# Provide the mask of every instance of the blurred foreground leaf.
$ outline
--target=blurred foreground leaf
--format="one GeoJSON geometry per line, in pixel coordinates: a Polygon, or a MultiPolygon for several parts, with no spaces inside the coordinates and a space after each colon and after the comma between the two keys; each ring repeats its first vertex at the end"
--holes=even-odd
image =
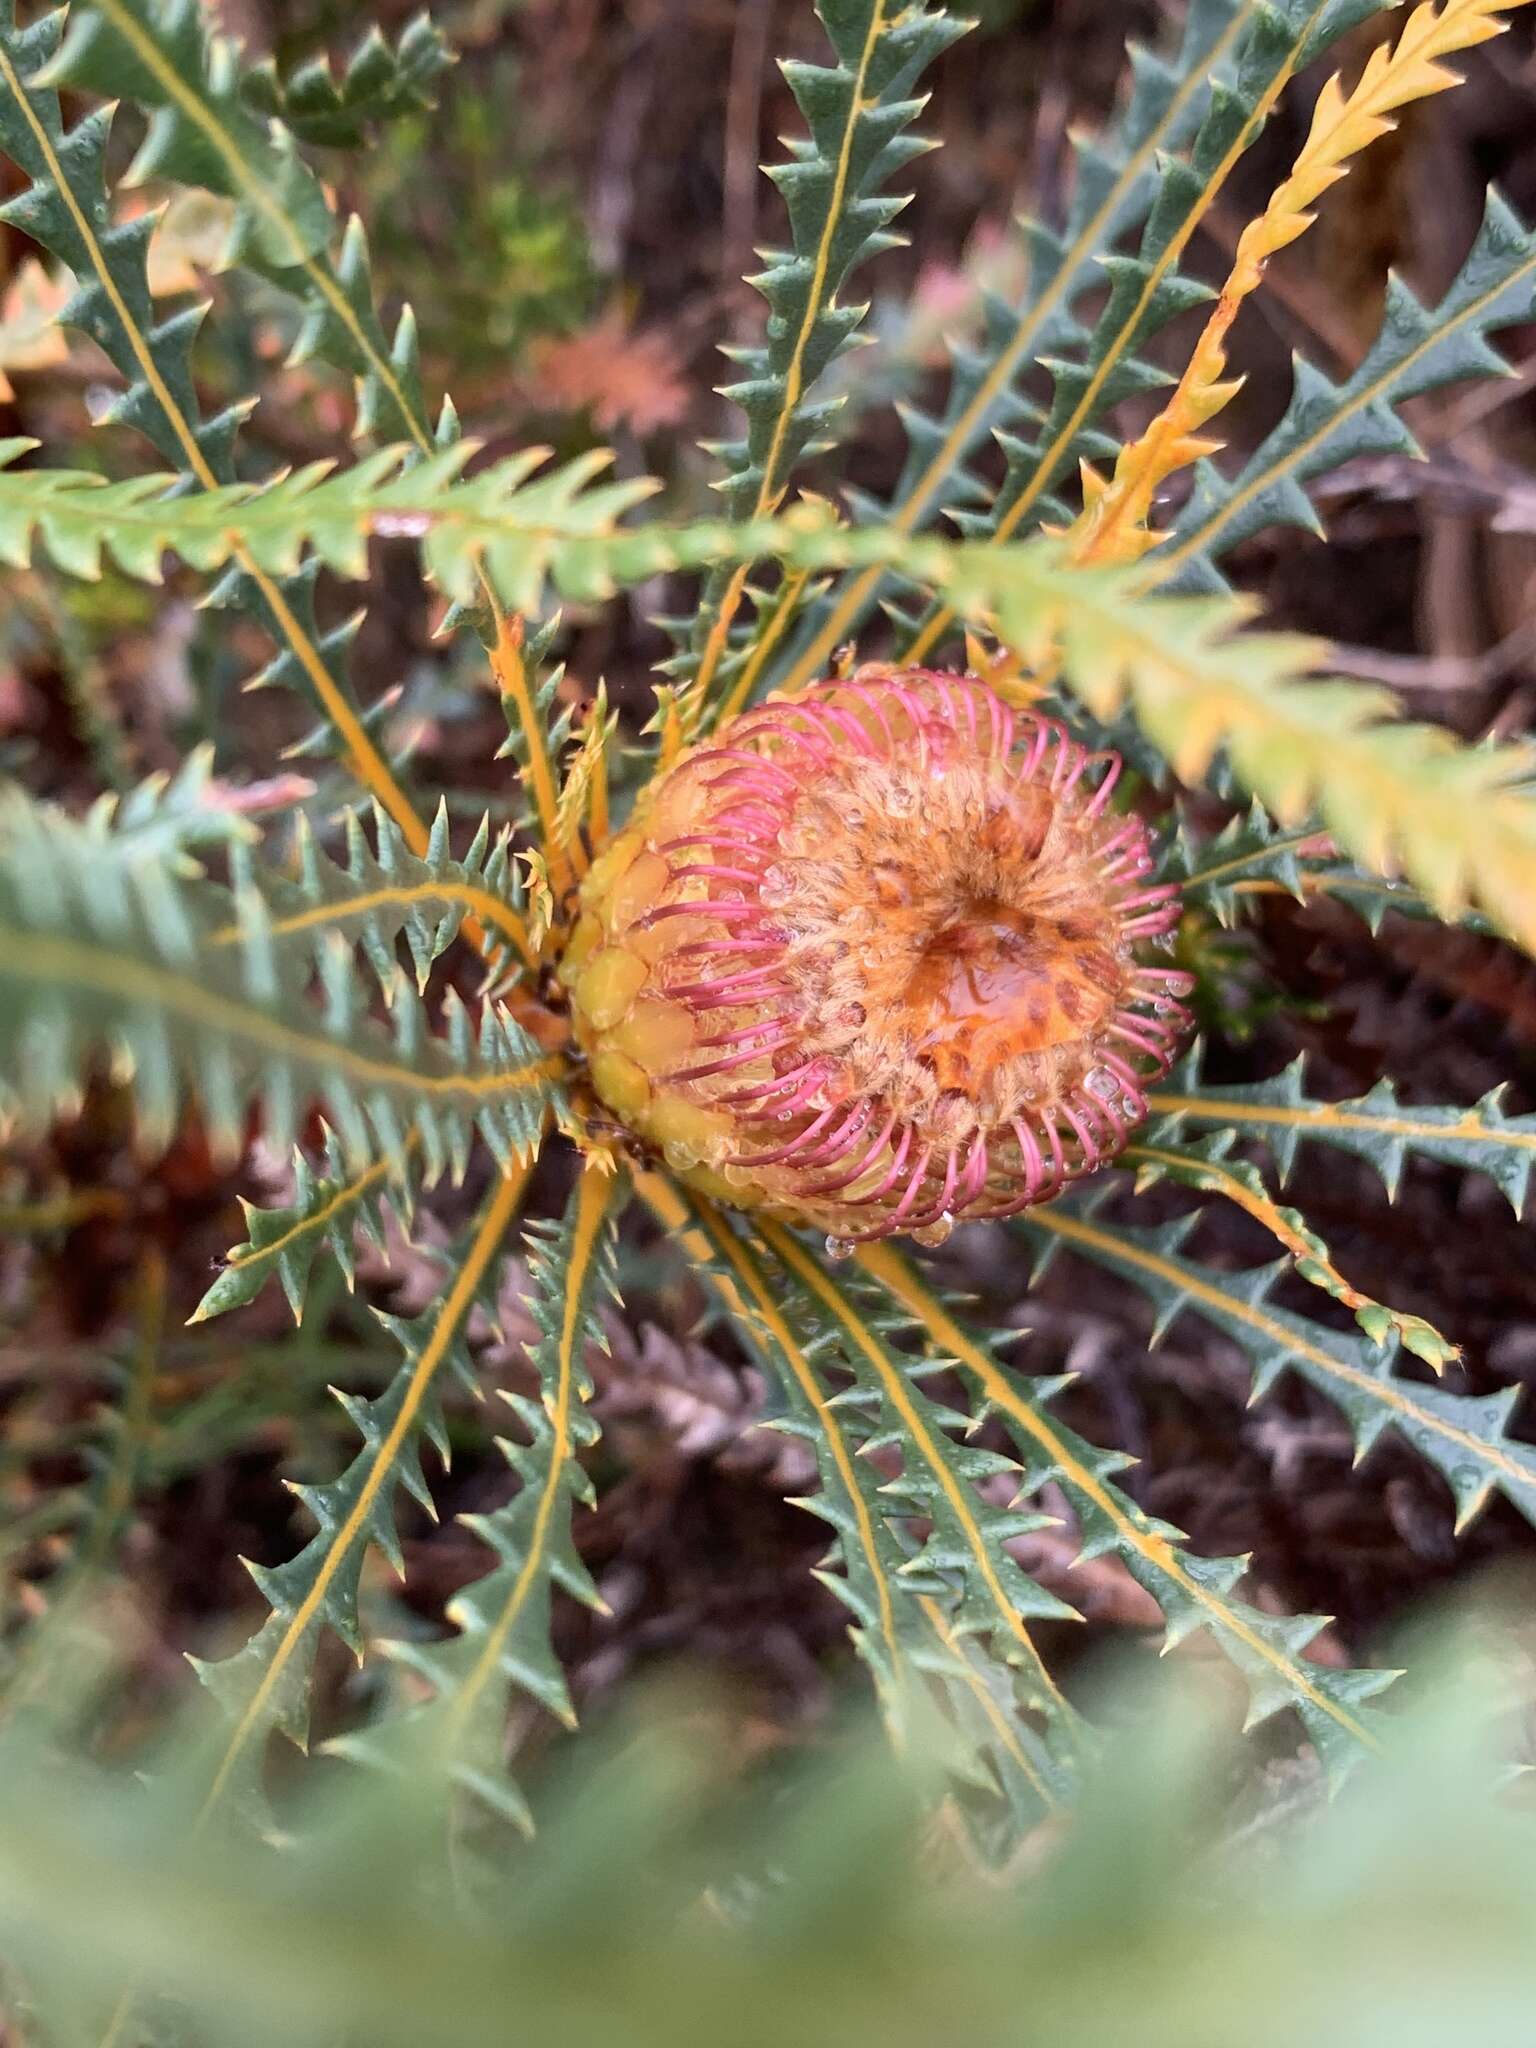
{"type": "Polygon", "coordinates": [[[1179,2048],[1290,2048],[1322,2041],[1525,2048],[1536,1991],[1536,1821],[1489,1749],[1488,1700],[1440,1684],[1337,1801],[1254,1804],[1209,1706],[1179,1691],[1090,1764],[1078,1813],[1006,1879],[981,1872],[934,1798],[943,1790],[919,1743],[905,1764],[863,1741],[744,1789],[725,1769],[716,1716],[677,1699],[544,1796],[537,1839],[506,1838],[477,1860],[472,1902],[448,1873],[439,1813],[403,1779],[346,1773],[322,1800],[291,1808],[283,1847],[212,1833],[188,1843],[185,1792],[197,1772],[197,1731],[181,1731],[152,1783],[60,1754],[57,1729],[14,1720],[0,1737],[0,1954],[49,2041],[95,2040],[124,1971],[184,2007],[196,2042],[501,2044],[893,2044],[1065,2042],[1179,2048]]]}

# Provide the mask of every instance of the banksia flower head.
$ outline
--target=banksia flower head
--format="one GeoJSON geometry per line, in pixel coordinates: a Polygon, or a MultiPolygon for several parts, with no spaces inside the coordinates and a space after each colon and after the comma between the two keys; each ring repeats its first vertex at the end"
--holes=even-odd
{"type": "Polygon", "coordinates": [[[1115,1155],[1147,1108],[1145,1086],[1166,1071],[1186,1023],[1187,977],[1138,955],[1171,932],[1179,914],[1175,886],[1147,884],[1153,860],[1143,820],[1109,810],[1120,757],[1085,751],[1056,720],[1010,707],[976,679],[876,664],[744,712],[656,780],[632,823],[587,874],[580,918],[562,969],[596,1093],[620,1119],[711,1195],[827,1230],[833,1250],[902,1231],[938,1243],[957,1220],[1015,1214],[1115,1155]]]}

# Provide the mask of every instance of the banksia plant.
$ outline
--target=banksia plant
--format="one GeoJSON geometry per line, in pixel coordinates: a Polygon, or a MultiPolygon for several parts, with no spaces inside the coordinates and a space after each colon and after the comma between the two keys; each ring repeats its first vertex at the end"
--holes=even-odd
{"type": "MultiPolygon", "coordinates": [[[[1410,1162],[1487,1174],[1518,1211],[1536,1152],[1536,1119],[1502,1102],[1404,1105],[1385,1074],[1356,1102],[1322,1100],[1302,1068],[1229,1084],[1191,1033],[1222,1031],[1224,970],[1256,906],[1275,893],[1459,925],[1536,949],[1536,812],[1529,747],[1410,721],[1388,691],[1333,675],[1318,643],[1261,627],[1229,583],[1239,542],[1318,519],[1307,488],[1354,458],[1411,452],[1403,402],[1504,367],[1495,338],[1536,311],[1536,241],[1498,196],[1439,306],[1391,280],[1380,336],[1343,383],[1303,364],[1285,414],[1239,466],[1220,447],[1250,299],[1403,108],[1445,90],[1516,2],[1429,0],[1320,96],[1297,164],[1237,243],[1232,274],[1170,380],[1173,323],[1210,297],[1186,257],[1277,105],[1389,0],[1198,0],[1173,47],[1139,57],[1055,218],[1029,224],[1016,300],[986,297],[936,410],[904,409],[908,449],[887,501],[827,488],[841,422],[832,372],[861,335],[861,268],[892,246],[930,66],[967,26],[940,5],[819,0],[826,61],[786,67],[806,129],[776,172],[789,240],[763,258],[764,328],[724,395],[740,431],[715,446],[721,513],[644,477],[532,449],[484,461],[424,372],[410,311],[380,314],[363,223],[340,219],[313,151],[352,146],[456,79],[430,22],[289,76],[227,43],[192,0],[87,0],[19,22],[0,0],[0,146],[13,168],[3,219],[45,266],[48,335],[11,341],[20,392],[89,338],[72,390],[113,393],[64,435],[56,405],[0,448],[0,551],[28,619],[69,620],[65,578],[160,582],[195,600],[201,676],[240,666],[294,713],[294,760],[254,756],[211,684],[175,766],[144,780],[60,629],[100,800],[62,802],[22,746],[9,751],[0,823],[0,1219],[34,1251],[105,1218],[137,1261],[87,1359],[93,1392],[64,1446],[0,1445],[21,1511],[4,1547],[12,1698],[52,1684],[58,1620],[117,1566],[145,1495],[290,1422],[303,1432],[307,1534],[287,1562],[251,1568],[263,1610],[242,1644],[195,1667],[221,1726],[177,1793],[193,1834],[252,1821],[276,1842],[268,1738],[308,1743],[316,1654],[332,1632],[364,1662],[366,1683],[324,1696],[335,1771],[409,1767],[412,1799],[484,1831],[531,1818],[509,1758],[509,1727],[577,1717],[554,1626],[604,1602],[590,1536],[621,1453],[597,1446],[621,1276],[648,1285],[760,1376],[817,1477],[801,1501],[831,1532],[821,1566],[898,1747],[926,1703],[947,1729],[946,1780],[989,1855],[1072,1806],[1090,1739],[1055,1647],[1074,1582],[1033,1576],[1029,1540],[1049,1522],[1133,1579],[1176,1643],[1198,1631],[1337,1778],[1380,1742],[1389,1674],[1306,1656],[1323,1620],[1244,1596],[1246,1557],[1202,1555],[1121,1481],[1126,1454],[1077,1433],[1016,1329],[990,1337],[957,1290],[990,1277],[1013,1308],[1049,1256],[1112,1274],[1151,1302],[1153,1339],[1186,1313],[1213,1327],[1263,1396],[1288,1374],[1337,1409],[1359,1456],[1389,1431],[1433,1471],[1462,1527],[1496,1494],[1536,1523],[1536,1452],[1508,1431],[1516,1389],[1471,1381],[1452,1333],[1362,1290],[1282,1189],[1302,1141],[1365,1158],[1393,1193],[1410,1162]],[[415,550],[442,635],[398,707],[362,674],[332,581],[366,582],[373,540],[415,550]],[[667,657],[642,706],[566,675],[561,608],[667,588],[667,657]],[[464,1575],[438,1620],[401,1619],[372,1564],[402,1565],[401,1502],[437,1513],[455,1439],[474,1464],[464,1575]],[[300,468],[273,470],[241,380],[277,339],[353,435],[300,468]],[[113,183],[122,106],[145,122],[134,174],[223,222],[225,269],[205,306],[113,183]],[[243,1239],[194,1280],[176,1204],[242,1175],[243,1239]],[[145,1177],[128,1190],[64,1170],[57,1126],[99,1105],[145,1177]],[[279,1367],[222,1334],[273,1282],[305,1327],[279,1367]],[[361,1245],[407,1260],[410,1312],[346,1320],[361,1245]],[[1248,1269],[1190,1248],[1203,1201],[1233,1204],[1275,1257],[1248,1269]],[[443,732],[484,752],[471,787],[453,784],[443,732]],[[339,1385],[342,1422],[303,1391],[339,1385]]],[[[103,2039],[149,2031],[149,1985],[122,1983],[103,2039]]]]}
{"type": "Polygon", "coordinates": [[[702,1193],[824,1229],[835,1256],[862,1240],[908,1231],[920,1244],[941,1244],[958,1220],[1012,1216],[1113,1157],[1147,1113],[1146,1087],[1166,1073],[1188,1016],[1177,1003],[1191,977],[1142,956],[1178,923],[1177,884],[1149,882],[1154,862],[1144,822],[1110,809],[1122,762],[1074,740],[1059,720],[1011,707],[974,678],[870,664],[742,714],[678,760],[640,799],[635,818],[589,871],[562,972],[596,1095],[702,1193]]]}

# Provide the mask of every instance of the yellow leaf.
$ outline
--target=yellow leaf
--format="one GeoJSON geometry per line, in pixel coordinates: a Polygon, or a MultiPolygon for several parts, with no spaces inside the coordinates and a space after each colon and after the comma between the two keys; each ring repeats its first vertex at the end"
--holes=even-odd
{"type": "Polygon", "coordinates": [[[1241,306],[1259,286],[1272,256],[1298,239],[1314,223],[1313,203],[1349,172],[1350,160],[1394,128],[1398,109],[1461,83],[1443,59],[1504,32],[1504,14],[1523,0],[1425,0],[1408,19],[1395,46],[1378,45],[1348,94],[1336,74],[1319,93],[1306,145],[1264,209],[1242,232],[1233,266],[1176,390],[1146,430],[1119,453],[1113,478],[1106,484],[1096,476],[1069,538],[1074,558],[1085,563],[1128,563],[1138,559],[1160,540],[1147,527],[1157,492],[1170,476],[1218,450],[1222,444],[1195,432],[1229,403],[1242,381],[1226,379],[1225,340],[1241,306]]]}

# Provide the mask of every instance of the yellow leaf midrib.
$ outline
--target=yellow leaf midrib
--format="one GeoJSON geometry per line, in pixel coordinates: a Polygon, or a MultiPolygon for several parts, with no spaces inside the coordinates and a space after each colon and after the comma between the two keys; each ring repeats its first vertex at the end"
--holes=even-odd
{"type": "Polygon", "coordinates": [[[1271,1314],[1211,1284],[1143,1246],[1052,1209],[1041,1209],[1030,1218],[1031,1224],[1072,1243],[1091,1245],[1163,1282],[1191,1304],[1247,1328],[1296,1359],[1303,1359],[1316,1371],[1371,1398],[1393,1412],[1394,1417],[1433,1434],[1499,1475],[1510,1487],[1527,1492],[1536,1487],[1536,1481],[1500,1444],[1487,1442],[1415,1403],[1408,1383],[1375,1376],[1346,1363],[1299,1334],[1271,1314]]]}
{"type": "MultiPolygon", "coordinates": [[[[859,120],[869,109],[865,91],[869,68],[880,39],[885,32],[888,0],[874,0],[852,85],[848,112],[839,149],[828,206],[812,267],[805,307],[786,367],[784,387],[764,461],[752,518],[762,517],[781,500],[788,481],[777,481],[776,473],[804,387],[804,361],[816,324],[824,309],[822,302],[848,180],[859,120]]],[[[685,732],[696,730],[750,572],[750,564],[742,564],[733,572],[722,595],[704,645],[697,673],[688,687],[683,715],[685,732]]]]}
{"type": "MultiPolygon", "coordinates": [[[[1131,346],[1131,339],[1160,287],[1175,269],[1213,200],[1292,80],[1296,61],[1332,0],[1318,0],[1295,36],[1289,54],[1255,104],[1242,129],[1208,177],[1200,199],[1150,267],[1145,284],[1115,343],[1095,366],[1080,397],[1048,447],[1041,454],[1028,485],[997,520],[983,544],[993,547],[1009,540],[1043,494],[1053,470],[1092,413],[1101,392],[1131,346]]],[[[949,628],[956,613],[942,604],[905,650],[903,659],[918,663],[949,628]]]]}
{"type": "Polygon", "coordinates": [[[546,1556],[565,1469],[573,1455],[571,1435],[582,1328],[581,1309],[589,1271],[600,1250],[603,1229],[617,1189],[616,1178],[596,1163],[585,1166],[578,1188],[570,1258],[564,1273],[565,1303],[557,1346],[554,1399],[545,1403],[551,1434],[547,1465],[541,1481],[527,1551],[499,1613],[482,1638],[470,1671],[453,1693],[445,1720],[445,1742],[451,1748],[485,1687],[498,1671],[502,1651],[524,1610],[546,1556]]]}
{"type": "Polygon", "coordinates": [[[1437,1141],[1485,1142],[1507,1149],[1536,1152],[1536,1132],[1523,1132],[1483,1123],[1474,1109],[1466,1110],[1456,1121],[1443,1124],[1426,1122],[1400,1110],[1390,1115],[1367,1112],[1346,1104],[1316,1103],[1296,1109],[1211,1095],[1188,1096],[1155,1089],[1148,1097],[1153,1114],[1177,1114],[1224,1124],[1245,1122],[1291,1129],[1304,1136],[1345,1129],[1418,1143],[1437,1141]]]}
{"type": "MultiPolygon", "coordinates": [[[[290,937],[304,931],[332,927],[384,908],[410,909],[433,903],[462,908],[478,917],[482,924],[500,931],[528,961],[532,958],[522,921],[504,900],[474,885],[446,879],[412,884],[381,887],[332,903],[319,903],[272,919],[263,927],[264,935],[273,939],[290,937]]],[[[214,930],[206,941],[217,948],[239,943],[245,935],[243,927],[237,921],[214,930]]]]}
{"type": "MultiPolygon", "coordinates": [[[[1217,509],[1218,517],[1168,548],[1157,550],[1148,563],[1148,582],[1162,582],[1193,557],[1208,550],[1213,529],[1217,534],[1278,480],[1293,475],[1336,431],[1341,420],[1368,409],[1446,339],[1450,327],[1439,328],[1352,398],[1348,409],[1334,414],[1286,452],[1285,459],[1232,493],[1217,509]]],[[[1458,329],[1476,321],[1476,314],[1524,278],[1536,275],[1536,251],[1530,258],[1455,316],[1458,329]]]]}

